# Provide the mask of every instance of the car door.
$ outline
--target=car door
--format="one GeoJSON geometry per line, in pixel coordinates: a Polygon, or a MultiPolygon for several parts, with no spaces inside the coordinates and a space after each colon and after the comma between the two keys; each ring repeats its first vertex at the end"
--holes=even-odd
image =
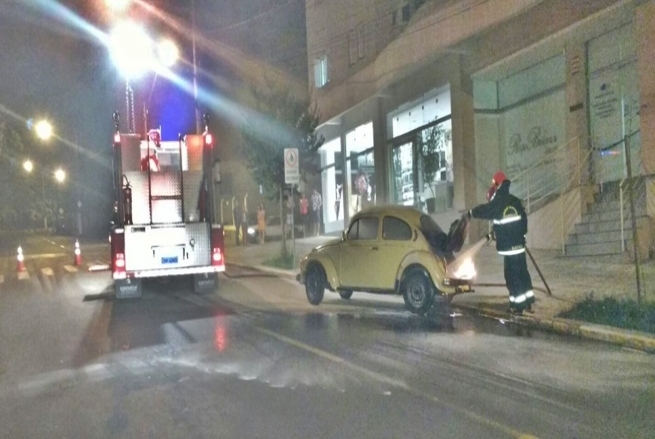
{"type": "Polygon", "coordinates": [[[355,289],[360,288],[364,289],[373,287],[377,273],[375,266],[377,262],[377,252],[379,248],[379,218],[376,216],[367,216],[358,218],[352,222],[346,235],[346,239],[341,243],[340,250],[340,277],[342,286],[355,289]]]}
{"type": "Polygon", "coordinates": [[[377,252],[377,273],[375,277],[375,288],[389,290],[395,287],[396,274],[401,263],[405,256],[413,250],[413,244],[416,242],[414,233],[411,226],[402,219],[392,216],[384,216],[382,220],[382,231],[377,252]]]}

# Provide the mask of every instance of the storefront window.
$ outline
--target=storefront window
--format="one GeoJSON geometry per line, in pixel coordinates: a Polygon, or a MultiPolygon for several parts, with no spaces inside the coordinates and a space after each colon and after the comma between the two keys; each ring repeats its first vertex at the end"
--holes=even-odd
{"type": "MultiPolygon", "coordinates": [[[[476,154],[480,159],[477,170],[490,176],[500,167],[514,181],[511,192],[523,199],[536,190],[542,193],[551,193],[559,190],[564,183],[568,181],[565,150],[566,136],[565,112],[566,106],[566,59],[563,54],[559,54],[508,75],[504,69],[476,79],[474,85],[476,154]]],[[[487,181],[483,185],[486,190],[487,181]]]]}
{"type": "Polygon", "coordinates": [[[452,209],[454,193],[453,188],[452,157],[452,126],[450,118],[440,122],[431,124],[427,127],[409,133],[396,140],[396,145],[392,148],[393,188],[394,200],[396,204],[411,205],[430,213],[446,211],[452,209]]]}
{"type": "Polygon", "coordinates": [[[347,161],[350,189],[349,200],[350,214],[351,216],[360,211],[364,208],[375,204],[375,175],[373,145],[373,124],[370,122],[360,126],[346,134],[346,143],[347,161]]]}
{"type": "Polygon", "coordinates": [[[427,94],[420,101],[407,105],[391,114],[394,137],[391,142],[392,194],[395,204],[411,205],[427,212],[442,212],[453,208],[452,142],[450,112],[450,89],[446,87],[427,94]]]}

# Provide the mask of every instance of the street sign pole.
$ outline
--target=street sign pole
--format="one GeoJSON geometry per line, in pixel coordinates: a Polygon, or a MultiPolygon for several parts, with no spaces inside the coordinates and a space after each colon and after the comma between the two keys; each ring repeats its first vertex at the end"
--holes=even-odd
{"type": "Polygon", "coordinates": [[[292,268],[295,269],[295,233],[294,216],[295,202],[293,196],[293,192],[294,186],[300,182],[299,160],[298,149],[296,148],[285,148],[284,151],[285,175],[285,184],[290,185],[290,202],[291,210],[290,208],[291,221],[292,251],[292,268]]]}

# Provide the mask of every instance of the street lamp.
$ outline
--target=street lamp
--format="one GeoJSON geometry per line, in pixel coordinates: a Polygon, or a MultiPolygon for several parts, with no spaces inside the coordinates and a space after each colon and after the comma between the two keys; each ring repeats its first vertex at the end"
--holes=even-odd
{"type": "Polygon", "coordinates": [[[55,180],[60,183],[62,183],[65,181],[66,177],[66,172],[60,168],[56,170],[55,169],[54,174],[55,180]]]}
{"type": "Polygon", "coordinates": [[[26,172],[31,173],[33,170],[34,166],[32,161],[28,159],[29,160],[25,160],[22,165],[23,168],[26,172]]]}
{"type": "Polygon", "coordinates": [[[116,12],[120,12],[124,11],[129,7],[132,2],[132,0],[105,0],[105,4],[112,10],[116,12]]]}
{"type": "Polygon", "coordinates": [[[34,126],[35,131],[38,138],[45,141],[49,140],[52,136],[53,132],[53,128],[51,124],[46,120],[42,120],[37,122],[34,126]]]}

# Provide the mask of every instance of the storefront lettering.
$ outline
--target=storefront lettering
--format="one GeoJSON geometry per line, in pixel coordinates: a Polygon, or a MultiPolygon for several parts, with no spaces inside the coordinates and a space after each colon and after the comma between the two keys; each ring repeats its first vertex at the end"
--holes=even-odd
{"type": "Polygon", "coordinates": [[[528,134],[526,142],[522,142],[522,137],[520,133],[515,133],[510,137],[508,155],[511,156],[515,154],[519,154],[554,144],[558,141],[557,135],[545,136],[542,131],[542,127],[537,126],[531,129],[528,134]]]}

